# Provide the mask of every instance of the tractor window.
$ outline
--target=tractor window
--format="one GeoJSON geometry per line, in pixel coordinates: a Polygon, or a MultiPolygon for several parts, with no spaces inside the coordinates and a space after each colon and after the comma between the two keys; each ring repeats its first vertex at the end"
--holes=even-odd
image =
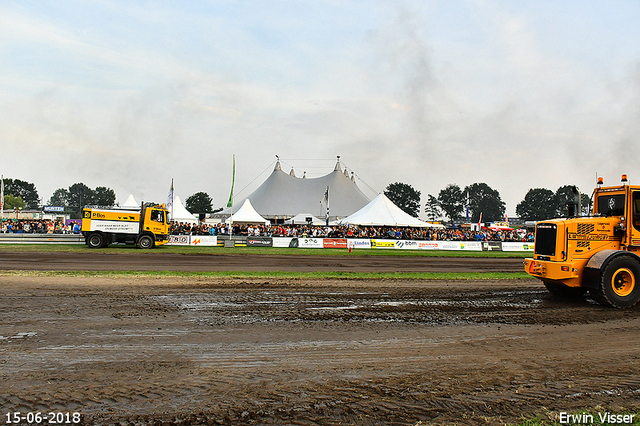
{"type": "Polygon", "coordinates": [[[633,208],[633,226],[636,230],[640,230],[640,191],[634,191],[632,196],[633,208]]]}
{"type": "Polygon", "coordinates": [[[618,194],[616,195],[602,195],[598,197],[598,213],[604,216],[624,216],[625,200],[625,194],[618,194]]]}

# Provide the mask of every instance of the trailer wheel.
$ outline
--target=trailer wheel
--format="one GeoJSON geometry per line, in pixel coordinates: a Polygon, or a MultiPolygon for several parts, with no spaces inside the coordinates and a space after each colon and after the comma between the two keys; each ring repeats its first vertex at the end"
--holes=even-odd
{"type": "Polygon", "coordinates": [[[629,256],[624,255],[615,258],[608,263],[602,272],[600,287],[591,294],[595,299],[602,304],[618,308],[622,308],[635,305],[640,299],[640,264],[634,259],[629,256]]]}
{"type": "Polygon", "coordinates": [[[86,237],[86,243],[89,248],[91,248],[95,249],[103,247],[105,240],[104,236],[100,233],[99,232],[95,232],[90,234],[86,237]]]}
{"type": "Polygon", "coordinates": [[[552,295],[565,300],[578,300],[584,297],[587,292],[587,289],[580,287],[570,287],[565,285],[549,282],[544,282],[544,284],[547,289],[552,295]]]}
{"type": "Polygon", "coordinates": [[[154,247],[155,245],[154,240],[151,236],[147,235],[143,235],[138,238],[137,246],[141,249],[149,249],[154,247]]]}

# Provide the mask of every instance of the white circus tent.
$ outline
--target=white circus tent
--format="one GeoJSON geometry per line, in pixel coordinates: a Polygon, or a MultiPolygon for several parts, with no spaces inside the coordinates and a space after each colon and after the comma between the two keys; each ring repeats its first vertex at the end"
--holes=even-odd
{"type": "Polygon", "coordinates": [[[433,225],[414,217],[408,214],[395,205],[388,197],[381,193],[373,200],[361,209],[349,216],[339,221],[339,224],[344,225],[351,224],[365,226],[383,226],[406,227],[433,227],[433,225]]]}

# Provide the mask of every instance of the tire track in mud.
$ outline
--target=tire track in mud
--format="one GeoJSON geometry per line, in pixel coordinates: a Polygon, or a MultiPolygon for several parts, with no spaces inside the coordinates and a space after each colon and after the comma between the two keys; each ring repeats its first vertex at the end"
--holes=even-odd
{"type": "Polygon", "coordinates": [[[86,279],[86,285],[29,285],[26,278],[12,288],[10,279],[0,278],[0,335],[0,382],[12,384],[0,392],[0,406],[10,411],[79,410],[90,424],[343,424],[415,424],[421,421],[450,424],[502,424],[542,410],[566,410],[597,406],[638,407],[640,343],[637,337],[640,309],[620,311],[603,308],[587,300],[571,304],[554,301],[537,283],[508,282],[424,287],[400,283],[371,285],[274,284],[242,281],[220,285],[214,283],[131,285],[127,281],[86,279]]]}

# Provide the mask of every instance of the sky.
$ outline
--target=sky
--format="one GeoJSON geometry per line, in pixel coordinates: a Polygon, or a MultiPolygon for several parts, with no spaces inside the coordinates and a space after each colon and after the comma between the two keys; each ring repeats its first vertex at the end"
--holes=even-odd
{"type": "Polygon", "coordinates": [[[131,193],[139,201],[165,202],[173,178],[176,193],[182,200],[201,190],[214,198],[214,207],[225,206],[231,189],[233,155],[236,159],[235,195],[241,200],[266,179],[279,155],[283,170],[313,178],[333,171],[337,157],[356,177],[360,189],[371,199],[393,182],[407,183],[421,192],[423,209],[429,193],[435,196],[450,183],[462,187],[483,182],[499,192],[511,217],[529,189],[575,185],[590,195],[598,175],[608,184],[617,184],[625,172],[633,185],[640,182],[640,1],[588,1],[436,0],[154,1],[76,0],[42,1],[0,0],[0,175],[34,183],[45,205],[54,191],[81,181],[90,187],[111,187],[122,204],[131,193]]]}

